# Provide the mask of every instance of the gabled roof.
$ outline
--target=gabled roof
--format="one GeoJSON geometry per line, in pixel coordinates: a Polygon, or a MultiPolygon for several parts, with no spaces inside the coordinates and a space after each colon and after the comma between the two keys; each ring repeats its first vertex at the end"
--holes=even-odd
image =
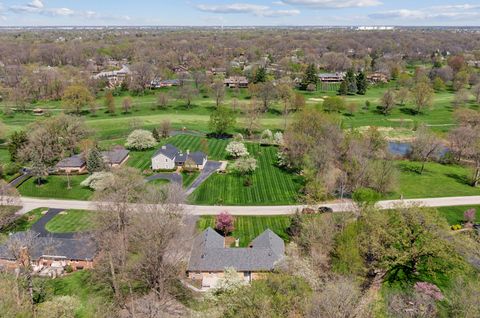
{"type": "Polygon", "coordinates": [[[174,146],[170,144],[168,144],[163,146],[152,156],[155,157],[156,157],[161,154],[167,157],[172,160],[174,160],[177,155],[179,154],[179,150],[174,146]]]}
{"type": "MultiPolygon", "coordinates": [[[[87,236],[72,239],[64,238],[42,237],[38,236],[33,238],[33,243],[30,249],[30,256],[33,260],[37,260],[43,257],[49,257],[64,258],[68,260],[83,260],[92,261],[95,257],[98,251],[98,247],[92,238],[87,236]]],[[[0,246],[0,259],[15,260],[9,249],[8,240],[6,243],[0,246]]],[[[20,232],[14,234],[9,237],[9,240],[18,240],[19,243],[22,242],[22,238],[27,236],[27,232],[20,232]]]]}
{"type": "Polygon", "coordinates": [[[83,167],[86,163],[84,156],[82,154],[79,154],[66,158],[57,163],[56,167],[59,168],[79,168],[83,167]]]}
{"type": "Polygon", "coordinates": [[[190,159],[194,161],[196,165],[203,165],[204,161],[207,159],[207,155],[200,151],[192,153],[191,154],[182,152],[177,148],[170,144],[161,147],[153,156],[154,158],[161,154],[167,157],[172,160],[175,160],[176,163],[184,163],[190,159]]]}
{"type": "Polygon", "coordinates": [[[118,164],[122,163],[129,154],[129,150],[128,150],[124,148],[114,148],[113,150],[107,151],[102,152],[102,155],[107,162],[111,164],[118,164]]]}
{"type": "Polygon", "coordinates": [[[266,231],[258,237],[252,243],[251,248],[224,248],[224,238],[209,227],[197,237],[194,243],[188,269],[188,271],[203,272],[219,272],[231,267],[238,271],[270,271],[274,269],[275,265],[284,255],[284,245],[283,240],[270,230],[266,231]]]}

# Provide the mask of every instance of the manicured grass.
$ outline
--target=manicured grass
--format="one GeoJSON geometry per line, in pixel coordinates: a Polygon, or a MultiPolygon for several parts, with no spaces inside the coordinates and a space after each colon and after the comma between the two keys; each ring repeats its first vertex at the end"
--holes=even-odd
{"type": "Polygon", "coordinates": [[[189,172],[191,173],[186,172],[182,172],[183,182],[183,187],[186,188],[191,185],[194,181],[199,175],[201,173],[197,172],[189,172]]]}
{"type": "Polygon", "coordinates": [[[89,176],[86,175],[70,176],[71,189],[68,189],[67,176],[61,176],[51,175],[44,180],[42,185],[38,185],[35,178],[31,178],[23,183],[18,189],[22,196],[44,198],[70,199],[75,200],[88,200],[94,191],[83,187],[79,184],[89,176]]]}
{"type": "Polygon", "coordinates": [[[469,196],[480,195],[480,189],[470,186],[468,182],[471,172],[468,168],[455,165],[444,165],[436,163],[426,163],[425,170],[422,174],[417,173],[422,165],[420,163],[405,161],[399,161],[397,164],[399,171],[399,185],[396,193],[389,195],[387,199],[399,199],[402,194],[404,198],[422,198],[441,197],[464,196],[469,196]]]}
{"type": "Polygon", "coordinates": [[[60,214],[56,215],[53,219],[46,224],[46,228],[49,232],[54,233],[66,233],[83,232],[91,230],[95,228],[94,219],[94,212],[79,210],[66,210],[64,214],[60,214]]]}
{"type": "Polygon", "coordinates": [[[96,311],[106,306],[113,298],[111,291],[108,287],[93,281],[91,272],[85,270],[73,273],[66,276],[55,279],[41,278],[36,278],[43,281],[48,300],[55,296],[71,296],[77,298],[80,302],[81,306],[77,309],[75,317],[82,318],[96,317],[96,311]]]}
{"type": "Polygon", "coordinates": [[[44,212],[48,210],[48,208],[37,208],[21,216],[21,217],[16,220],[2,231],[4,233],[10,233],[21,232],[29,230],[33,224],[37,222],[43,216],[42,212],[44,212]]]}
{"type": "Polygon", "coordinates": [[[302,186],[302,178],[285,171],[276,166],[277,154],[277,147],[263,147],[257,144],[246,144],[249,152],[257,161],[257,168],[251,177],[253,184],[248,187],[244,185],[245,178],[232,173],[222,174],[214,174],[208,179],[192,194],[191,201],[197,204],[212,205],[218,204],[229,205],[278,205],[293,204],[297,203],[297,198],[299,191],[302,186]]]}
{"type": "Polygon", "coordinates": [[[10,154],[6,148],[0,147],[0,163],[5,164],[10,162],[10,154]]]}
{"type": "Polygon", "coordinates": [[[464,212],[469,209],[473,208],[477,210],[476,219],[477,222],[480,222],[480,206],[458,206],[456,207],[447,207],[437,208],[437,209],[441,215],[445,217],[450,225],[462,224],[464,220],[464,212]]]}
{"type": "MultiPolygon", "coordinates": [[[[232,234],[233,237],[240,239],[240,247],[246,247],[254,239],[268,229],[270,229],[278,235],[285,241],[289,241],[289,237],[286,231],[290,224],[290,216],[239,216],[235,218],[235,230],[232,234]]],[[[197,223],[198,230],[202,231],[209,227],[215,228],[215,216],[202,216],[197,223]]]]}

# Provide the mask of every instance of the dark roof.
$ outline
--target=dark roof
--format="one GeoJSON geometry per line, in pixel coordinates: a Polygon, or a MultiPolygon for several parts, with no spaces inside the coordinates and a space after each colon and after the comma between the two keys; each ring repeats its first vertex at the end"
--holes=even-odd
{"type": "Polygon", "coordinates": [[[170,144],[168,144],[163,146],[152,156],[154,157],[159,156],[157,155],[161,154],[173,160],[178,155],[179,151],[176,147],[170,144]]]}
{"type": "Polygon", "coordinates": [[[200,151],[196,152],[190,154],[182,152],[171,144],[166,145],[161,147],[153,156],[154,158],[160,154],[164,155],[177,163],[184,163],[190,159],[194,161],[196,165],[202,165],[207,158],[207,155],[200,151]]]}
{"type": "MultiPolygon", "coordinates": [[[[32,234],[37,236],[33,238],[33,246],[31,246],[31,258],[35,260],[39,259],[42,257],[47,257],[64,258],[68,260],[83,260],[92,261],[98,252],[98,248],[94,240],[90,236],[85,236],[71,239],[65,238],[43,237],[38,236],[38,234],[32,234]]],[[[7,240],[6,244],[0,245],[0,259],[14,260],[14,259],[9,250],[9,243],[7,240]]],[[[16,240],[20,243],[27,234],[27,232],[20,232],[14,234],[9,237],[9,241],[16,240]]]]}
{"type": "Polygon", "coordinates": [[[266,231],[258,237],[252,243],[251,248],[224,248],[224,238],[212,229],[208,228],[195,239],[189,264],[188,271],[194,271],[205,272],[212,271],[214,272],[223,271],[227,268],[233,268],[238,271],[270,271],[274,269],[276,262],[280,260],[284,255],[284,245],[283,240],[270,230],[266,231]]]}
{"type": "Polygon", "coordinates": [[[64,159],[57,163],[56,167],[59,168],[80,168],[87,164],[86,163],[86,162],[83,155],[82,154],[78,154],[64,159]]]}
{"type": "Polygon", "coordinates": [[[129,150],[122,148],[115,148],[111,150],[103,152],[102,153],[103,156],[106,161],[111,164],[118,164],[122,163],[129,154],[129,150]]]}

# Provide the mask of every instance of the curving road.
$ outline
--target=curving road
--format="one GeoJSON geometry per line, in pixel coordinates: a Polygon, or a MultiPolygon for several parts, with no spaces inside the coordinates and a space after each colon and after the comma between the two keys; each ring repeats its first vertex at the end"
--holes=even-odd
{"type": "MultiPolygon", "coordinates": [[[[226,211],[234,215],[249,215],[253,216],[270,215],[286,215],[294,213],[297,209],[301,209],[305,206],[296,205],[288,206],[205,206],[185,205],[187,211],[194,215],[215,215],[220,213],[226,211]]],[[[416,199],[398,200],[380,201],[377,206],[382,209],[389,209],[399,204],[416,205],[420,205],[430,207],[441,207],[471,205],[480,205],[480,196],[469,196],[467,197],[454,197],[436,198],[416,199]]],[[[78,201],[47,199],[42,199],[22,197],[23,209],[18,213],[25,213],[33,209],[41,207],[56,209],[68,209],[95,210],[95,203],[87,201],[78,201]]],[[[342,202],[334,202],[322,204],[324,206],[332,208],[334,212],[345,212],[355,210],[355,205],[352,201],[346,200],[342,202]]]]}

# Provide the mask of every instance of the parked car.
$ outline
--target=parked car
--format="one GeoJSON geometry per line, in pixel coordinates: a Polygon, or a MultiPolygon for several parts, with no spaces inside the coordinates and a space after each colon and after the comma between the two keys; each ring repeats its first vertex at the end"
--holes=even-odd
{"type": "Polygon", "coordinates": [[[322,206],[318,208],[318,212],[323,214],[324,213],[333,213],[333,209],[329,207],[322,206]]]}

